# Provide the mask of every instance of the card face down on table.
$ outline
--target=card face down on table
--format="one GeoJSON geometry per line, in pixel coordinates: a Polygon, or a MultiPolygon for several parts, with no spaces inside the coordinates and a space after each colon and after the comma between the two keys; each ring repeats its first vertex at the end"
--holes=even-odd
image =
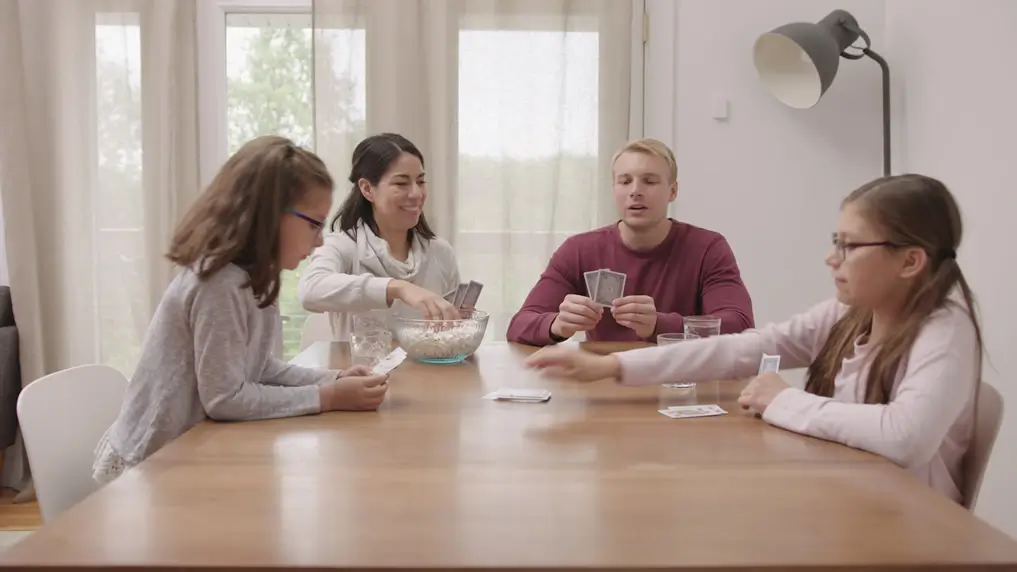
{"type": "Polygon", "coordinates": [[[659,413],[675,419],[693,418],[723,415],[727,414],[727,411],[717,405],[709,404],[711,405],[692,405],[674,406],[659,410],[659,413]]]}
{"type": "Polygon", "coordinates": [[[502,388],[483,396],[484,399],[535,403],[548,401],[551,396],[551,391],[540,389],[512,388],[502,388]]]}

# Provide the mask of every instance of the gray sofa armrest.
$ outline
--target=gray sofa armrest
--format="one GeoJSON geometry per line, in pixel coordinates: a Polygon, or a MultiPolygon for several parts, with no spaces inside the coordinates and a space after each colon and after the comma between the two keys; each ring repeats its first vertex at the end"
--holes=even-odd
{"type": "Polygon", "coordinates": [[[12,325],[0,328],[0,450],[5,449],[14,443],[18,429],[17,412],[17,401],[21,388],[21,374],[19,364],[19,341],[17,327],[12,325]]]}
{"type": "Polygon", "coordinates": [[[7,286],[0,286],[0,327],[15,325],[10,288],[7,286]]]}

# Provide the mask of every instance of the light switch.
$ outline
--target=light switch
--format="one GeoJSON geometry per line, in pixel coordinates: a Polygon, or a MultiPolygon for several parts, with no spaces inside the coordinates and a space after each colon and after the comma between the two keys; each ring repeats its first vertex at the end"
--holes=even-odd
{"type": "Polygon", "coordinates": [[[715,97],[711,104],[711,117],[719,121],[726,121],[729,117],[729,99],[722,97],[715,97]]]}

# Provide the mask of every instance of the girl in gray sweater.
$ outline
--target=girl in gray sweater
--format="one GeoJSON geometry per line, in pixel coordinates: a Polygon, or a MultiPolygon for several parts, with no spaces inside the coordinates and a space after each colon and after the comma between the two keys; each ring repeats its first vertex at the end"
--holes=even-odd
{"type": "Polygon", "coordinates": [[[167,258],[183,269],[168,287],[152,319],[136,371],[127,390],[120,414],[97,446],[93,477],[106,483],[205,419],[237,421],[297,416],[335,410],[376,410],[387,392],[387,378],[359,366],[340,372],[305,368],[286,363],[271,354],[282,328],[277,303],[282,269],[292,270],[322,242],[322,228],[332,206],[333,180],[319,157],[281,137],[267,136],[250,141],[231,157],[178,225],[167,258]]]}

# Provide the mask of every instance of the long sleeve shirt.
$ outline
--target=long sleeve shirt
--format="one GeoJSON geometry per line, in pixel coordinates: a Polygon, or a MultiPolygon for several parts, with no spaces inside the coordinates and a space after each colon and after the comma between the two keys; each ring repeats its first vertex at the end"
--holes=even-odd
{"type": "MultiPolygon", "coordinates": [[[[955,501],[961,502],[962,478],[961,463],[970,443],[974,426],[974,407],[980,361],[974,326],[968,312],[958,303],[951,301],[928,317],[911,348],[900,365],[887,404],[864,404],[864,398],[868,376],[868,359],[876,348],[858,339],[853,354],[845,358],[835,380],[834,396],[824,398],[793,387],[780,392],[765,410],[763,420],[781,428],[875,453],[914,473],[917,477],[955,501]]],[[[662,384],[677,380],[692,382],[755,376],[763,353],[780,355],[782,369],[806,368],[816,358],[835,323],[845,314],[847,307],[831,299],[783,323],[734,335],[714,337],[616,354],[622,367],[621,383],[628,385],[662,384]]]]}
{"type": "Polygon", "coordinates": [[[721,333],[737,333],[754,326],[751,298],[741,278],[733,252],[724,237],[718,233],[673,220],[671,231],[662,243],[647,251],[636,251],[623,244],[617,224],[569,237],[558,249],[509,326],[507,336],[508,341],[541,346],[553,343],[550,327],[564,298],[570,294],[587,295],[584,272],[603,268],[626,274],[624,296],[645,295],[653,298],[657,313],[656,329],[646,340],[641,340],[633,330],[619,325],[607,310],[595,328],[586,333],[589,341],[653,341],[658,334],[683,332],[685,316],[712,315],[721,318],[721,333]]]}
{"type": "MultiPolygon", "coordinates": [[[[387,242],[376,236],[367,226],[359,225],[354,239],[344,232],[336,232],[325,237],[324,244],[313,253],[298,283],[298,296],[303,307],[310,312],[328,313],[333,339],[347,341],[352,333],[352,318],[354,314],[389,308],[386,290],[391,280],[398,279],[409,282],[440,295],[455,289],[460,280],[457,261],[451,246],[447,241],[437,237],[427,240],[414,237],[407,261],[398,260],[391,255],[387,242]]],[[[413,315],[415,310],[396,299],[391,308],[393,312],[413,315]]]]}
{"type": "Polygon", "coordinates": [[[170,283],[152,319],[137,368],[128,386],[120,414],[107,433],[110,448],[128,465],[136,464],[204,419],[235,421],[286,417],[317,413],[320,409],[319,384],[336,378],[336,372],[301,367],[281,361],[273,355],[276,337],[281,335],[281,322],[277,305],[260,309],[251,289],[245,286],[248,274],[235,265],[229,265],[202,281],[187,268],[170,283]]]}

